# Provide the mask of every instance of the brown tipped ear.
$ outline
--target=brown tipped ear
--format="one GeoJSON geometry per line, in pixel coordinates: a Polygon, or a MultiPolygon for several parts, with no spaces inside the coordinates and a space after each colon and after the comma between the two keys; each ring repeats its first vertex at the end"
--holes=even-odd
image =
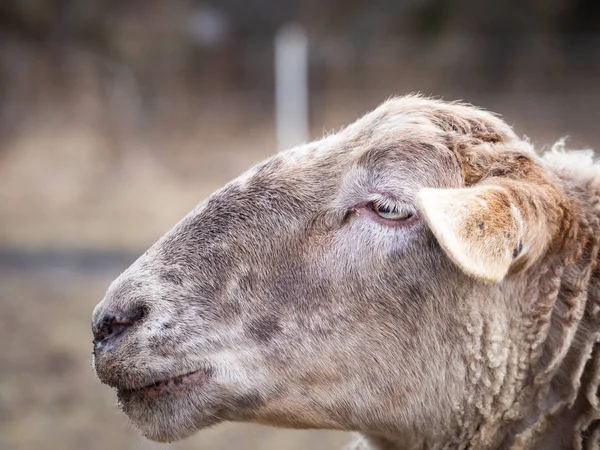
{"type": "MultiPolygon", "coordinates": [[[[489,183],[466,188],[450,189],[424,189],[420,191],[417,198],[421,213],[441,246],[452,260],[468,275],[487,282],[500,282],[506,275],[517,258],[524,264],[533,261],[546,251],[552,236],[548,219],[537,217],[539,209],[530,207],[537,200],[525,201],[523,197],[515,197],[513,189],[498,183],[489,183]]],[[[530,194],[535,198],[540,192],[534,190],[530,194]]],[[[518,188],[527,190],[526,183],[518,188]]]]}

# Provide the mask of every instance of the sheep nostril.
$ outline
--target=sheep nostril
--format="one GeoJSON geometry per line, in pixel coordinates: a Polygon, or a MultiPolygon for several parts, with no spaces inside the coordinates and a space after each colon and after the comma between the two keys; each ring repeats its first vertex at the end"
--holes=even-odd
{"type": "Polygon", "coordinates": [[[114,324],[108,329],[108,333],[103,339],[103,340],[107,340],[115,337],[118,336],[124,332],[131,324],[124,324],[120,323],[122,324],[114,324]]]}
{"type": "Polygon", "coordinates": [[[133,311],[126,315],[120,314],[116,316],[108,313],[91,325],[94,337],[94,344],[107,341],[116,337],[124,333],[129,328],[144,317],[145,312],[141,308],[133,311]]]}
{"type": "Polygon", "coordinates": [[[132,325],[132,323],[126,322],[116,322],[109,320],[104,320],[98,327],[94,327],[93,333],[94,335],[94,343],[103,342],[116,337],[120,335],[128,328],[132,325]]]}

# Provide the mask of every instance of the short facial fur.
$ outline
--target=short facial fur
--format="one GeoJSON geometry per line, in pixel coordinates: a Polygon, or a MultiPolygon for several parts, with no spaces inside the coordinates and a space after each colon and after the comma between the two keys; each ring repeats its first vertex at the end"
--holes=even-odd
{"type": "MultiPolygon", "coordinates": [[[[586,296],[598,249],[589,232],[598,214],[587,212],[597,191],[576,182],[541,158],[500,119],[476,108],[413,96],[392,99],[338,133],[271,157],[208,197],[114,281],[93,314],[95,369],[100,381],[117,388],[121,408],[146,437],[159,441],[177,440],[220,421],[248,421],[286,427],[352,430],[363,434],[372,448],[506,448],[519,445],[520,433],[569,394],[554,385],[560,377],[574,378],[578,359],[588,341],[579,324],[594,327],[581,308],[573,336],[582,335],[564,349],[548,379],[535,386],[534,380],[552,361],[547,341],[565,328],[550,313],[573,296],[560,295],[562,270],[570,263],[571,278],[583,281],[586,296]],[[386,220],[373,211],[373,202],[389,202],[408,212],[404,220],[386,220]],[[554,287],[543,315],[540,303],[544,282],[554,287]],[[575,241],[587,249],[572,257],[575,241]],[[532,399],[545,391],[539,405],[532,399]]],[[[573,428],[568,411],[585,410],[590,402],[576,392],[572,403],[557,412],[573,428]]],[[[572,448],[558,440],[543,445],[544,433],[537,442],[530,440],[522,448],[572,448]]],[[[592,343],[582,373],[595,350],[592,343]]]]}

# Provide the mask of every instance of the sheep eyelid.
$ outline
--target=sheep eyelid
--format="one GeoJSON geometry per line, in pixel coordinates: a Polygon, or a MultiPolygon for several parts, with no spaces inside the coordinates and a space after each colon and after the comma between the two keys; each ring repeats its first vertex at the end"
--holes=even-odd
{"type": "Polygon", "coordinates": [[[402,228],[413,224],[419,221],[419,215],[415,206],[409,203],[401,201],[396,201],[387,196],[379,194],[366,199],[362,202],[356,204],[352,207],[349,207],[341,217],[341,221],[340,226],[355,218],[363,217],[384,227],[391,228],[402,228]],[[374,207],[375,202],[383,203],[387,206],[404,212],[404,217],[394,218],[390,218],[382,217],[374,207]]]}
{"type": "Polygon", "coordinates": [[[408,220],[415,216],[416,210],[411,206],[404,203],[398,203],[386,198],[377,198],[366,204],[366,207],[382,219],[396,222],[400,222],[408,220]]]}

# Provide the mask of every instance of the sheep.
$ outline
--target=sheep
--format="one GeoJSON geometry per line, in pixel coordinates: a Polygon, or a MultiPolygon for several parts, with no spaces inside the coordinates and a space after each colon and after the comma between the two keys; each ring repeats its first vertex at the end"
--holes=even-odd
{"type": "Polygon", "coordinates": [[[120,407],[143,435],[160,443],[180,439],[221,421],[245,421],[284,427],[348,430],[360,433],[354,449],[598,449],[600,445],[600,325],[600,270],[597,266],[600,231],[600,169],[590,151],[568,152],[561,141],[542,155],[497,116],[472,106],[413,95],[390,99],[348,127],[322,139],[274,155],[223,187],[194,209],[115,280],[93,312],[94,368],[99,380],[116,389],[120,407]]]}

